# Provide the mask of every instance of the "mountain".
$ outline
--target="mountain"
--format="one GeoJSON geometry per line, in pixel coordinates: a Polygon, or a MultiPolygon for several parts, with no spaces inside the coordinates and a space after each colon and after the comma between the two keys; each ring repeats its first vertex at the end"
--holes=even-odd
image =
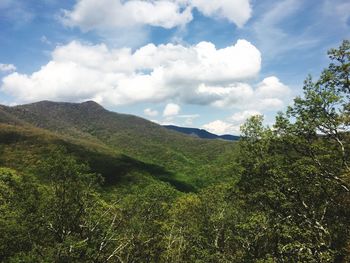
{"type": "Polygon", "coordinates": [[[163,125],[165,128],[196,137],[206,139],[219,139],[231,141],[238,141],[240,137],[239,136],[229,135],[217,135],[209,132],[203,129],[193,128],[182,127],[171,125],[163,125]]]}
{"type": "Polygon", "coordinates": [[[224,169],[218,170],[216,164],[223,164],[219,167],[226,167],[231,165],[230,159],[235,149],[235,143],[222,140],[205,140],[185,135],[136,116],[108,111],[95,102],[91,101],[76,103],[43,101],[39,102],[11,107],[0,105],[0,145],[7,156],[3,157],[2,164],[6,166],[16,163],[26,163],[27,156],[32,156],[33,163],[43,155],[47,154],[48,149],[52,146],[64,145],[70,152],[83,160],[88,161],[94,170],[102,174],[108,182],[117,182],[122,176],[135,178],[140,175],[154,176],[178,185],[184,184],[201,185],[206,176],[206,181],[227,175],[231,169],[224,169]]]}

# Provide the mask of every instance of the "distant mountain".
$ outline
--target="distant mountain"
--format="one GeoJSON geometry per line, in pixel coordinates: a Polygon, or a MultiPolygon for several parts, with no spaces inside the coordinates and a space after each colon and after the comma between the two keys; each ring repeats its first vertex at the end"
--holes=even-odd
{"type": "Polygon", "coordinates": [[[229,135],[217,135],[209,132],[203,129],[193,128],[182,127],[171,125],[163,125],[165,128],[196,137],[204,139],[218,139],[231,141],[235,141],[239,140],[240,137],[239,136],[229,135]]]}

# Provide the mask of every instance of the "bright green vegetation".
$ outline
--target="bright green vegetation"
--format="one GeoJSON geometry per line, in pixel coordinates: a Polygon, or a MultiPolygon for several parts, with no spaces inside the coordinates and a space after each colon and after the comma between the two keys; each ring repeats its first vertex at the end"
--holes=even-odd
{"type": "Polygon", "coordinates": [[[106,110],[95,102],[73,103],[59,103],[44,101],[36,103],[14,107],[0,107],[0,120],[7,125],[2,127],[0,134],[3,138],[4,150],[10,152],[3,156],[4,165],[15,168],[12,164],[16,162],[20,165],[27,162],[28,157],[40,159],[42,155],[47,153],[52,146],[64,145],[68,151],[83,161],[87,161],[94,171],[103,175],[107,182],[115,182],[129,176],[131,171],[138,171],[162,178],[175,184],[184,185],[193,189],[208,183],[203,177],[222,179],[222,168],[227,167],[227,175],[231,174],[232,154],[235,148],[234,144],[219,140],[202,140],[171,131],[158,125],[135,116],[114,113],[106,110]],[[215,169],[213,164],[218,164],[220,172],[215,169]],[[12,154],[13,158],[9,159],[12,154]]]}
{"type": "Polygon", "coordinates": [[[197,139],[174,132],[137,117],[113,113],[92,102],[78,104],[43,102],[14,107],[0,106],[0,241],[0,261],[5,262],[350,262],[350,170],[349,166],[350,136],[350,42],[344,41],[340,47],[329,52],[331,63],[316,82],[307,77],[304,87],[304,95],[295,99],[294,104],[284,113],[279,114],[273,127],[265,127],[261,116],[251,117],[242,128],[242,139],[237,143],[222,141],[197,139]]]}

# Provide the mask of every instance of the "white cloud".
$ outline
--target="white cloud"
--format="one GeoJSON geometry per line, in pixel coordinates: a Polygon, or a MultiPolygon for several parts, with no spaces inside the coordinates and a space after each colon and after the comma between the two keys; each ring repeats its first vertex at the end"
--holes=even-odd
{"type": "Polygon", "coordinates": [[[291,92],[290,88],[282,83],[276,76],[271,76],[264,79],[257,86],[254,96],[255,98],[252,100],[254,104],[250,103],[248,107],[263,110],[281,110],[284,106],[290,102],[291,98],[291,92]]]}
{"type": "Polygon", "coordinates": [[[252,116],[259,115],[261,115],[261,112],[254,110],[248,110],[241,112],[237,112],[230,117],[229,120],[236,124],[241,124],[246,121],[246,120],[252,116]]]}
{"type": "Polygon", "coordinates": [[[285,105],[284,101],[280,100],[282,99],[274,98],[268,98],[266,99],[261,99],[258,101],[257,108],[261,109],[272,110],[278,110],[282,109],[285,105]]]}
{"type": "Polygon", "coordinates": [[[197,92],[199,98],[202,97],[207,96],[207,98],[213,106],[224,108],[227,107],[240,107],[246,104],[254,95],[254,90],[249,84],[243,83],[238,82],[238,83],[231,84],[227,86],[210,86],[202,85],[198,87],[197,92]]]}
{"type": "Polygon", "coordinates": [[[192,15],[190,7],[185,7],[184,10],[181,9],[182,5],[173,1],[144,1],[138,0],[132,1],[110,0],[101,0],[97,1],[93,0],[78,0],[72,11],[65,10],[64,13],[63,20],[64,24],[71,26],[80,26],[83,30],[104,29],[119,27],[126,27],[142,25],[160,26],[166,28],[171,28],[185,24],[192,20],[192,15]]]}
{"type": "Polygon", "coordinates": [[[261,54],[252,44],[245,40],[238,40],[236,44],[219,50],[211,42],[202,42],[193,46],[189,46],[169,44],[157,46],[150,44],[140,48],[133,52],[129,48],[117,49],[109,49],[105,44],[89,45],[74,41],[66,45],[56,47],[52,54],[51,60],[39,70],[29,75],[15,72],[3,78],[2,91],[13,96],[19,101],[28,102],[46,99],[72,101],[80,101],[91,99],[106,105],[118,105],[142,102],[158,102],[176,98],[183,103],[204,104],[210,104],[223,107],[239,105],[243,101],[252,99],[255,91],[248,85],[240,82],[253,78],[259,73],[261,65],[261,54]]]}
{"type": "Polygon", "coordinates": [[[262,115],[261,112],[254,110],[244,110],[246,111],[237,112],[235,113],[225,121],[221,120],[216,120],[202,126],[205,129],[215,134],[221,135],[226,134],[230,134],[239,135],[240,133],[240,128],[243,123],[249,118],[252,116],[257,115],[262,115]]]}
{"type": "MultiPolygon", "coordinates": [[[[204,129],[210,132],[218,135],[229,134],[236,134],[238,133],[237,128],[236,126],[230,123],[224,121],[218,120],[211,122],[202,126],[204,129]]],[[[239,128],[238,129],[239,131],[239,128]]]]}
{"type": "Polygon", "coordinates": [[[64,10],[62,20],[65,25],[72,26],[79,26],[83,31],[92,30],[104,30],[113,28],[130,27],[144,25],[157,26],[165,28],[172,28],[185,25],[193,19],[192,14],[192,9],[197,8],[204,16],[224,18],[240,27],[248,21],[251,16],[251,8],[249,0],[218,0],[214,1],[202,0],[101,0],[97,1],[93,0],[78,0],[72,10],[64,10]]]}
{"type": "Polygon", "coordinates": [[[205,129],[211,132],[219,135],[228,134],[232,134],[236,135],[240,134],[240,128],[243,123],[249,118],[252,116],[256,115],[260,115],[262,114],[258,111],[254,110],[246,110],[241,112],[237,112],[230,117],[225,120],[226,121],[220,120],[216,120],[202,126],[205,129]]]}
{"type": "Polygon", "coordinates": [[[145,115],[150,117],[154,117],[158,115],[158,111],[154,110],[153,110],[150,108],[146,108],[144,111],[144,113],[145,115]]]}
{"type": "Polygon", "coordinates": [[[202,13],[207,16],[212,17],[212,16],[221,17],[226,19],[234,23],[238,26],[241,27],[248,21],[251,16],[252,10],[249,1],[245,0],[218,0],[214,1],[202,0],[192,0],[192,5],[198,9],[202,13]]]}
{"type": "Polygon", "coordinates": [[[197,97],[194,98],[205,103],[203,104],[210,104],[217,107],[224,108],[234,108],[244,110],[250,109],[261,110],[278,110],[283,108],[291,99],[291,90],[285,85],[275,76],[271,76],[264,79],[253,88],[252,86],[246,83],[239,82],[223,86],[211,86],[201,85],[196,89],[197,97]]]}
{"type": "Polygon", "coordinates": [[[12,64],[4,64],[0,63],[0,72],[2,72],[15,71],[16,69],[16,67],[12,64]]]}
{"type": "Polygon", "coordinates": [[[179,105],[172,103],[170,103],[166,105],[165,108],[163,112],[163,116],[166,117],[172,117],[178,115],[181,109],[179,105]]]}
{"type": "Polygon", "coordinates": [[[257,96],[261,97],[262,98],[284,98],[289,96],[290,94],[290,90],[287,86],[280,82],[280,81],[277,77],[273,76],[265,78],[261,83],[258,84],[257,89],[257,96]]]}

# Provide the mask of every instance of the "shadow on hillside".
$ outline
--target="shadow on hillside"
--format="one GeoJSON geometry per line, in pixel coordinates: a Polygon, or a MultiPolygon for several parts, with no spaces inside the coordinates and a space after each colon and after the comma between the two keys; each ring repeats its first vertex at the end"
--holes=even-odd
{"type": "Polygon", "coordinates": [[[26,136],[20,133],[18,133],[11,131],[1,130],[0,135],[0,144],[5,144],[10,145],[18,142],[24,140],[28,139],[28,136],[26,136]]]}
{"type": "MultiPolygon", "coordinates": [[[[186,183],[176,179],[174,174],[168,171],[163,167],[153,164],[145,163],[124,155],[111,155],[90,150],[81,145],[74,144],[61,139],[44,138],[34,133],[24,134],[23,131],[14,130],[10,127],[5,127],[0,130],[0,166],[8,162],[3,158],[8,159],[4,155],[2,146],[11,147],[20,153],[22,151],[21,157],[27,156],[31,159],[35,159],[35,157],[40,158],[50,153],[50,146],[64,146],[68,152],[72,154],[82,161],[88,163],[92,171],[102,175],[105,180],[105,185],[113,185],[123,183],[136,183],[141,180],[142,175],[150,176],[161,181],[169,183],[178,190],[184,192],[191,192],[196,191],[194,187],[186,183]],[[29,142],[29,144],[20,144],[24,142],[29,142]]],[[[13,168],[22,165],[26,166],[22,159],[15,155],[11,157],[16,159],[17,164],[13,163],[13,168]]]]}
{"type": "Polygon", "coordinates": [[[184,192],[192,192],[196,189],[191,185],[176,179],[173,173],[160,166],[143,162],[122,154],[114,156],[88,150],[82,146],[66,143],[63,144],[69,152],[75,155],[80,159],[88,163],[92,171],[100,174],[104,177],[106,185],[112,185],[120,183],[132,182],[138,179],[133,176],[130,177],[131,174],[145,174],[164,182],[168,183],[178,190],[184,192]]]}

